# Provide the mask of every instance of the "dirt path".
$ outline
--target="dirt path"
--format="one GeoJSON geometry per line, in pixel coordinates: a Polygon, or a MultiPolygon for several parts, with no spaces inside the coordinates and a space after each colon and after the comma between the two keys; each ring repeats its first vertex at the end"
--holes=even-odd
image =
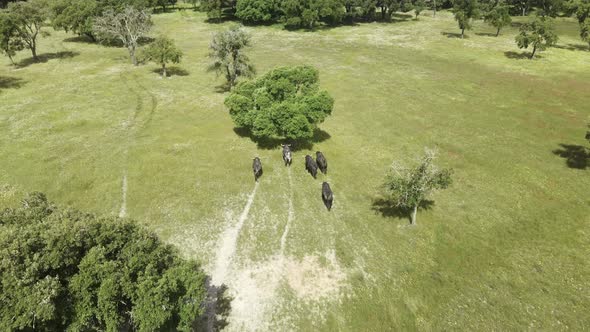
{"type": "Polygon", "coordinates": [[[286,226],[284,231],[281,237],[280,244],[280,253],[281,261],[283,260],[287,237],[289,233],[290,227],[295,217],[295,213],[294,209],[293,200],[294,193],[293,192],[293,185],[292,180],[291,169],[289,166],[288,170],[289,188],[288,214],[288,217],[286,226]]]}
{"type": "Polygon", "coordinates": [[[230,267],[232,259],[235,253],[238,237],[241,229],[245,221],[247,220],[251,206],[254,200],[259,184],[257,181],[240,216],[236,225],[228,227],[221,236],[222,242],[218,251],[212,275],[212,283],[215,285],[221,285],[225,283],[228,271],[230,267]]]}
{"type": "Polygon", "coordinates": [[[122,218],[126,217],[127,211],[127,190],[128,186],[127,179],[127,175],[126,173],[123,177],[122,182],[122,201],[121,208],[119,213],[119,217],[122,218]]]}

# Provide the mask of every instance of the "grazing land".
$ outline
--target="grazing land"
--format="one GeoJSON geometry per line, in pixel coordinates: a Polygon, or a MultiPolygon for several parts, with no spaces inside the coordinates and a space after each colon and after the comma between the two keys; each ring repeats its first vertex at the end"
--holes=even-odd
{"type": "Polygon", "coordinates": [[[249,27],[253,46],[247,51],[260,75],[278,66],[310,64],[319,70],[321,86],[335,99],[334,111],[316,134],[313,146],[294,151],[293,167],[284,168],[280,147],[262,147],[234,126],[224,105],[223,78],[206,71],[208,44],[214,32],[227,28],[232,23],[208,24],[203,13],[183,10],[155,15],[153,37],[161,33],[173,38],[185,55],[181,64],[169,67],[170,79],[161,79],[158,65],[131,66],[126,49],[93,44],[81,37],[47,28],[52,35],[39,41],[40,63],[33,63],[25,50],[16,56],[17,68],[0,58],[0,204],[16,205],[25,192],[41,191],[58,203],[113,216],[120,215],[139,220],[186,255],[202,261],[215,282],[227,283],[234,298],[227,328],[231,330],[478,330],[585,330],[590,328],[590,169],[589,157],[580,151],[590,113],[590,52],[578,36],[577,21],[557,18],[558,46],[541,52],[536,60],[528,60],[513,42],[519,26],[526,18],[516,20],[496,38],[494,29],[479,21],[463,40],[451,14],[443,11],[433,18],[425,11],[418,21],[400,16],[394,23],[368,23],[309,32],[285,30],[278,26],[249,27]],[[421,153],[425,146],[438,148],[440,164],[454,169],[454,186],[433,197],[434,204],[418,212],[418,226],[408,226],[408,219],[378,204],[379,186],[393,160],[408,160],[421,153]],[[315,180],[304,171],[304,156],[322,150],[329,162],[329,172],[315,180]],[[334,192],[333,211],[327,212],[321,200],[321,182],[328,180],[334,192]],[[251,166],[253,156],[260,156],[265,170],[258,185],[254,183],[251,166]]]}

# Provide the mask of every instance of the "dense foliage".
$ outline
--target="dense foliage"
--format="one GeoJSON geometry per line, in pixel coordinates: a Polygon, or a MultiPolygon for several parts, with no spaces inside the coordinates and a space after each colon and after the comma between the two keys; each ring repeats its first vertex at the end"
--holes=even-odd
{"type": "Polygon", "coordinates": [[[319,123],[323,122],[325,118],[331,114],[334,102],[327,92],[319,90],[319,74],[317,70],[308,66],[286,67],[274,69],[256,80],[244,82],[238,85],[226,99],[225,103],[235,124],[240,127],[249,129],[255,137],[269,139],[303,140],[312,138],[314,131],[319,123]]]}
{"type": "Polygon", "coordinates": [[[434,164],[435,155],[434,151],[427,150],[425,154],[414,167],[409,167],[404,166],[394,163],[391,170],[386,179],[384,186],[387,198],[393,205],[403,209],[411,210],[411,223],[416,224],[416,212],[421,203],[427,198],[429,194],[435,190],[446,189],[452,182],[452,170],[448,169],[438,169],[434,164]]]}
{"type": "Polygon", "coordinates": [[[176,47],[173,40],[166,37],[158,37],[149,45],[145,48],[143,55],[145,60],[154,62],[158,64],[162,67],[162,76],[165,77],[167,76],[167,70],[166,65],[169,63],[179,63],[183,55],[182,51],[176,47]]]}
{"type": "Polygon", "coordinates": [[[530,59],[533,58],[537,50],[543,50],[554,45],[558,40],[553,23],[549,18],[537,17],[533,22],[521,25],[519,33],[516,37],[515,40],[519,48],[523,48],[525,49],[532,45],[533,49],[530,55],[530,59]]]}
{"type": "Polygon", "coordinates": [[[184,331],[190,330],[194,321],[202,312],[202,304],[206,293],[204,284],[205,276],[196,262],[182,260],[171,246],[163,244],[155,235],[144,230],[132,221],[115,218],[101,218],[75,210],[60,209],[48,202],[44,194],[34,193],[23,200],[22,208],[3,210],[0,215],[0,330],[77,331],[104,330],[112,331],[131,330],[149,331],[178,329],[184,331]]]}

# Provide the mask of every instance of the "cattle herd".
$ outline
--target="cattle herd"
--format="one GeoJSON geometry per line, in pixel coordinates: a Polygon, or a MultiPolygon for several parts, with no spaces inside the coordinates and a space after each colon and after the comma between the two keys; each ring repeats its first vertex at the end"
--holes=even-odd
{"type": "MultiPolygon", "coordinates": [[[[315,180],[317,177],[317,172],[318,168],[323,174],[327,174],[328,163],[322,152],[317,151],[315,160],[309,155],[305,155],[305,168],[313,177],[315,180]]],[[[333,202],[333,194],[328,182],[322,182],[322,199],[326,207],[330,212],[333,202]]],[[[282,144],[282,156],[285,166],[290,166],[292,163],[292,153],[290,148],[291,144],[282,144]]],[[[256,182],[263,174],[262,164],[259,157],[255,157],[253,160],[252,168],[256,182]]]]}

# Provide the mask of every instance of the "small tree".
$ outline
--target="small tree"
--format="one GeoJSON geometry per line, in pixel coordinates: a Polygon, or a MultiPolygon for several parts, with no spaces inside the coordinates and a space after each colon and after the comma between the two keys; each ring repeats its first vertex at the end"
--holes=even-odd
{"type": "Polygon", "coordinates": [[[144,52],[144,56],[147,61],[152,61],[162,66],[162,76],[166,78],[167,74],[166,65],[169,63],[174,63],[176,64],[180,62],[183,55],[182,51],[178,49],[174,43],[174,41],[166,37],[159,37],[146,48],[144,52]]]}
{"type": "Polygon", "coordinates": [[[426,7],[425,1],[423,0],[416,0],[414,3],[413,7],[416,19],[418,19],[418,17],[421,13],[426,7]]]}
{"type": "Polygon", "coordinates": [[[126,7],[122,12],[116,12],[111,9],[105,11],[102,17],[96,18],[93,26],[93,30],[99,38],[103,40],[114,39],[119,39],[128,50],[132,63],[137,66],[136,51],[138,47],[140,39],[146,36],[152,27],[152,23],[150,15],[146,10],[139,10],[132,7],[126,7]]]}
{"type": "Polygon", "coordinates": [[[426,150],[425,154],[414,167],[407,167],[394,163],[392,166],[391,172],[386,178],[384,186],[385,192],[389,201],[399,208],[410,211],[411,220],[411,224],[416,224],[416,216],[418,208],[423,201],[427,198],[429,194],[435,190],[446,189],[452,182],[451,176],[453,171],[449,169],[438,169],[433,163],[435,156],[435,152],[431,150],[426,150]]]}
{"type": "Polygon", "coordinates": [[[471,30],[471,20],[478,18],[479,14],[479,5],[477,0],[455,0],[454,3],[453,12],[456,20],[461,30],[461,38],[464,38],[464,30],[471,30]]]}
{"type": "Polygon", "coordinates": [[[8,56],[12,64],[15,65],[13,58],[16,54],[16,52],[23,50],[25,47],[23,41],[18,34],[16,26],[14,22],[9,14],[4,12],[0,12],[0,52],[1,52],[8,56]]]}
{"type": "Polygon", "coordinates": [[[550,19],[538,17],[532,22],[521,26],[519,34],[516,36],[515,40],[519,48],[526,49],[530,46],[534,47],[529,58],[532,60],[537,50],[543,50],[554,45],[558,41],[558,36],[556,35],[554,27],[550,19]]]}
{"type": "Polygon", "coordinates": [[[225,100],[225,104],[229,109],[230,115],[238,127],[249,129],[254,137],[265,139],[272,139],[303,140],[311,139],[318,124],[331,114],[334,102],[327,92],[319,90],[319,73],[315,68],[307,66],[299,67],[286,67],[274,69],[257,80],[240,83],[225,100]]]}
{"type": "Polygon", "coordinates": [[[209,57],[213,60],[208,70],[215,71],[218,75],[222,74],[225,76],[227,83],[230,88],[235,85],[239,77],[251,77],[255,72],[254,68],[250,63],[249,58],[243,53],[243,49],[250,45],[250,35],[244,29],[239,26],[234,26],[227,30],[215,34],[209,46],[210,50],[209,57]]]}
{"type": "Polygon", "coordinates": [[[26,48],[30,49],[34,60],[38,62],[37,49],[37,39],[39,35],[45,36],[49,33],[41,31],[43,24],[48,17],[48,12],[46,2],[42,0],[30,0],[32,1],[10,3],[8,6],[8,14],[13,25],[15,35],[26,48]]]}
{"type": "Polygon", "coordinates": [[[573,3],[572,8],[578,20],[579,25],[580,29],[580,34],[581,40],[589,44],[589,51],[590,49],[590,0],[584,1],[578,1],[573,3]]]}
{"type": "Polygon", "coordinates": [[[484,21],[497,29],[496,36],[499,36],[500,31],[503,27],[507,26],[512,22],[511,17],[509,13],[509,7],[504,5],[497,5],[488,12],[486,14],[484,17],[484,21]]]}

